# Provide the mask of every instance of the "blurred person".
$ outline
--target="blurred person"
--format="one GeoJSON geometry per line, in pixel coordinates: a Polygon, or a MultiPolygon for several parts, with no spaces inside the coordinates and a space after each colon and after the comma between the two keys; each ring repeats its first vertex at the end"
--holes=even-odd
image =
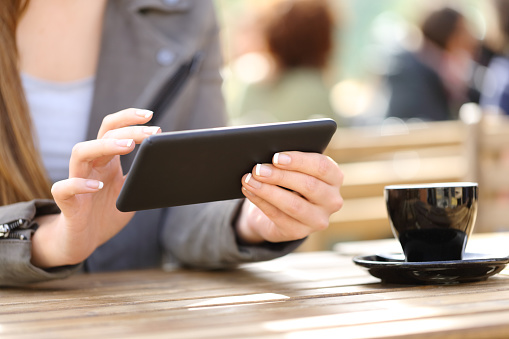
{"type": "Polygon", "coordinates": [[[221,126],[226,123],[221,87],[218,29],[212,1],[93,0],[2,0],[0,7],[0,285],[17,285],[65,277],[77,272],[90,272],[157,267],[167,264],[206,268],[228,268],[239,263],[272,259],[292,251],[311,233],[327,227],[330,214],[339,209],[342,203],[339,189],[343,176],[336,163],[324,155],[312,153],[281,152],[273,163],[261,164],[240,178],[245,199],[124,213],[116,209],[115,202],[125,179],[124,174],[131,164],[135,146],[152,134],[167,131],[221,126]]]}
{"type": "Polygon", "coordinates": [[[331,9],[326,0],[278,0],[273,2],[261,12],[259,21],[261,38],[264,42],[268,64],[272,66],[263,78],[251,83],[244,84],[232,113],[234,124],[299,120],[322,117],[326,117],[338,120],[338,116],[334,112],[330,103],[329,89],[324,80],[324,74],[327,68],[333,47],[333,38],[335,23],[331,9]]]}
{"type": "Polygon", "coordinates": [[[480,102],[481,107],[488,109],[487,111],[505,114],[509,114],[509,0],[493,0],[493,4],[497,15],[498,28],[501,34],[501,46],[494,57],[491,58],[484,80],[480,102]]]}
{"type": "Polygon", "coordinates": [[[477,50],[477,42],[470,29],[466,18],[458,11],[448,7],[444,7],[429,13],[422,21],[420,28],[422,35],[422,41],[420,45],[415,51],[405,50],[395,56],[390,65],[385,76],[385,81],[389,95],[386,116],[400,118],[404,120],[415,118],[426,121],[435,121],[457,119],[459,109],[462,104],[473,100],[476,95],[470,87],[474,55],[477,50]]]}

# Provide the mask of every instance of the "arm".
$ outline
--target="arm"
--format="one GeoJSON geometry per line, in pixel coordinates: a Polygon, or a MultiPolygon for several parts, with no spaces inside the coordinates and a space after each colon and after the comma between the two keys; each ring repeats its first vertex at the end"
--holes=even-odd
{"type": "Polygon", "coordinates": [[[152,113],[142,110],[129,109],[107,116],[104,120],[98,135],[98,139],[77,144],[71,154],[69,179],[55,183],[51,189],[55,201],[38,201],[24,202],[0,207],[0,224],[9,223],[21,219],[22,226],[16,228],[9,238],[0,239],[0,285],[15,285],[65,277],[78,270],[80,263],[84,260],[100,245],[117,233],[132,217],[134,213],[120,213],[115,206],[115,201],[125,178],[120,167],[119,155],[131,152],[135,143],[139,143],[145,138],[160,131],[158,127],[131,126],[145,123],[151,119],[152,113]]]}
{"type": "Polygon", "coordinates": [[[51,191],[61,213],[38,217],[39,228],[32,238],[32,263],[36,266],[43,268],[77,264],[83,261],[98,247],[122,229],[135,213],[122,213],[116,209],[115,202],[125,179],[120,164],[119,155],[130,153],[134,149],[135,143],[139,143],[150,135],[161,131],[158,127],[132,126],[145,123],[151,118],[152,113],[144,110],[128,109],[106,116],[101,126],[97,139],[80,143],[74,147],[70,161],[69,178],[54,184],[51,191]]]}
{"type": "Polygon", "coordinates": [[[328,157],[321,154],[294,152],[284,152],[271,164],[256,165],[251,174],[245,175],[242,179],[243,191],[247,199],[177,207],[170,209],[162,234],[163,245],[168,261],[191,266],[216,268],[232,266],[239,263],[272,259],[286,254],[297,248],[308,234],[328,228],[330,215],[341,208],[342,200],[339,190],[343,176],[337,164],[328,157]]]}
{"type": "Polygon", "coordinates": [[[0,225],[7,224],[17,220],[23,220],[23,224],[17,228],[12,230],[7,238],[0,238],[0,286],[16,285],[66,277],[79,269],[79,265],[57,267],[50,270],[44,270],[35,266],[31,262],[32,251],[31,246],[32,235],[37,227],[36,218],[46,215],[55,214],[59,212],[58,208],[54,202],[50,200],[35,200],[0,207],[0,225]]]}
{"type": "Polygon", "coordinates": [[[292,251],[300,245],[302,241],[296,241],[276,243],[266,242],[254,245],[246,243],[239,238],[235,229],[235,222],[245,200],[231,200],[210,203],[177,207],[171,209],[162,234],[163,247],[165,251],[165,262],[187,266],[206,268],[221,268],[232,267],[240,263],[268,260],[284,255],[292,251]]]}

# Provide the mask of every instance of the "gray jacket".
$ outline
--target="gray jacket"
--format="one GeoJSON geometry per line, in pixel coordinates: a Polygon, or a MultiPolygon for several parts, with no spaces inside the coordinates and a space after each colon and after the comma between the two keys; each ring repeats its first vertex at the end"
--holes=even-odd
{"type": "MultiPolygon", "coordinates": [[[[88,139],[95,138],[104,115],[129,107],[145,108],[154,110],[153,123],[167,131],[220,126],[226,124],[219,69],[222,63],[218,38],[218,30],[212,2],[202,0],[109,0],[106,11],[91,117],[88,129],[88,139]]],[[[232,226],[241,204],[240,199],[211,203],[137,212],[131,222],[118,234],[95,251],[82,265],[43,270],[30,265],[31,246],[29,237],[36,227],[31,221],[37,215],[58,212],[53,201],[34,201],[0,207],[0,224],[22,219],[26,220],[14,237],[0,240],[0,285],[14,285],[65,277],[81,269],[87,272],[158,267],[166,263],[205,268],[225,268],[243,262],[267,260],[286,254],[298,246],[300,241],[276,244],[268,243],[258,246],[249,246],[238,243],[232,226]]],[[[122,159],[125,172],[129,169],[134,155],[128,155],[122,159]]]]}

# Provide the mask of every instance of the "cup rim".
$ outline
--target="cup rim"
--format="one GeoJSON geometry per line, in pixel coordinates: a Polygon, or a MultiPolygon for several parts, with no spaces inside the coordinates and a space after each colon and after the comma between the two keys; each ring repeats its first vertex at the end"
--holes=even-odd
{"type": "Polygon", "coordinates": [[[383,188],[386,190],[411,189],[417,189],[438,188],[442,188],[465,187],[478,187],[478,182],[443,182],[441,183],[433,183],[411,184],[402,184],[388,185],[383,188]]]}

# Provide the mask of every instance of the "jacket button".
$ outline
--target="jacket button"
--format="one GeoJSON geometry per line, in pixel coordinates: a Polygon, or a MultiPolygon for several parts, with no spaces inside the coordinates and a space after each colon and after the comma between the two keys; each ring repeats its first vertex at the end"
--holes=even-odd
{"type": "Polygon", "coordinates": [[[167,66],[171,64],[174,60],[175,58],[175,54],[167,48],[161,48],[157,53],[156,58],[158,63],[163,66],[167,66]]]}

